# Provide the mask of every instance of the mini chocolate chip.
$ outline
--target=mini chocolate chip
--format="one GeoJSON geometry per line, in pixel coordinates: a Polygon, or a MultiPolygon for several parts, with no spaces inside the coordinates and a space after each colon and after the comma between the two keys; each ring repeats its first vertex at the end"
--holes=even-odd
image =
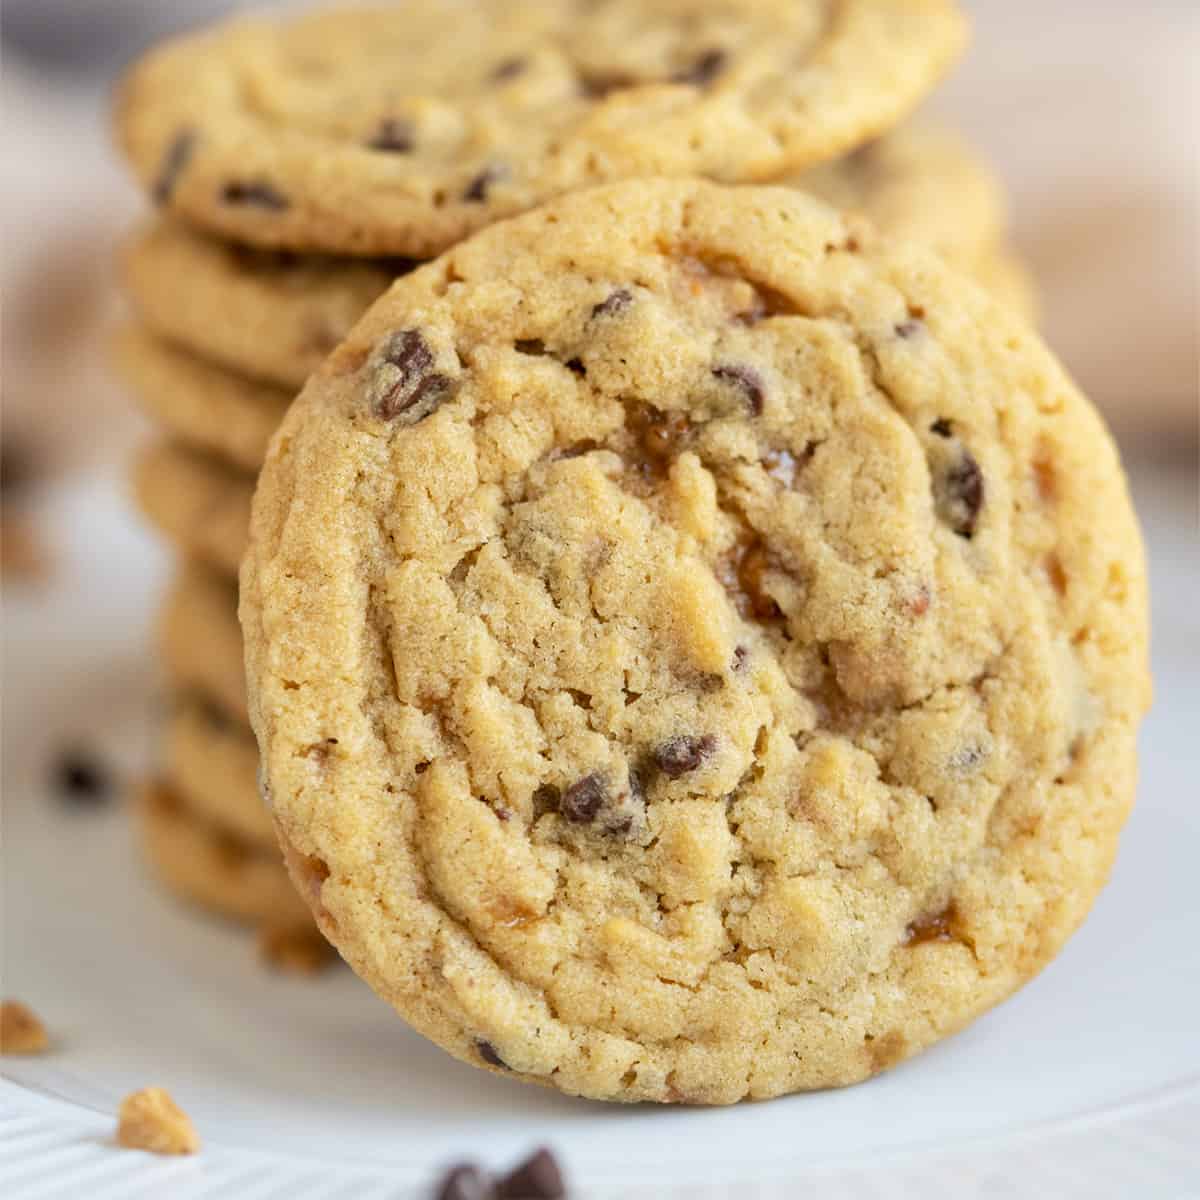
{"type": "Polygon", "coordinates": [[[512,57],[501,62],[494,70],[492,74],[493,81],[502,82],[510,80],[522,74],[527,68],[527,61],[520,57],[512,57]]]}
{"type": "Polygon", "coordinates": [[[982,471],[972,454],[964,448],[960,459],[945,474],[939,509],[943,517],[960,536],[970,539],[976,530],[978,517],[984,503],[985,485],[982,471]]]}
{"type": "Polygon", "coordinates": [[[234,181],[226,184],[222,191],[222,199],[226,204],[259,208],[271,211],[283,211],[289,207],[289,200],[275,186],[263,179],[253,181],[234,181]]]}
{"type": "Polygon", "coordinates": [[[99,761],[82,751],[74,750],[64,752],[55,764],[53,770],[54,787],[62,801],[72,807],[93,807],[106,803],[111,797],[111,782],[108,771],[99,761]]]}
{"type": "Polygon", "coordinates": [[[415,143],[411,123],[405,120],[394,118],[385,118],[380,124],[377,131],[367,144],[370,149],[386,152],[401,153],[408,153],[412,151],[415,143]]]}
{"type": "Polygon", "coordinates": [[[369,395],[372,411],[383,420],[403,419],[403,424],[415,424],[430,415],[448,397],[454,386],[448,377],[432,370],[435,360],[433,352],[419,331],[408,329],[392,334],[383,345],[369,389],[369,395]]]}
{"type": "Polygon", "coordinates": [[[713,368],[712,375],[722,382],[731,384],[742,390],[746,397],[752,415],[757,416],[762,413],[765,397],[765,387],[762,379],[758,372],[749,366],[741,365],[722,364],[713,368]]]}
{"type": "Polygon", "coordinates": [[[577,781],[562,794],[560,801],[560,811],[566,819],[575,823],[588,823],[593,820],[607,797],[608,781],[605,774],[598,772],[594,772],[577,781]]]}
{"type": "Polygon", "coordinates": [[[450,1169],[439,1183],[435,1195],[436,1200],[495,1200],[494,1184],[490,1177],[474,1164],[460,1164],[450,1169]]]}
{"type": "Polygon", "coordinates": [[[948,438],[952,436],[952,429],[950,421],[944,418],[939,418],[930,425],[930,431],[936,435],[943,438],[948,438]]]}
{"type": "Polygon", "coordinates": [[[474,1046],[482,1059],[490,1065],[507,1070],[511,1069],[499,1054],[491,1043],[483,1039],[477,1039],[474,1046]]]}
{"type": "Polygon", "coordinates": [[[164,205],[169,201],[180,177],[193,156],[198,141],[195,130],[181,130],[172,140],[163,157],[159,173],[152,190],[153,199],[157,204],[164,205]]]}
{"type": "Polygon", "coordinates": [[[705,52],[690,66],[678,72],[671,77],[671,82],[699,86],[705,86],[713,81],[726,65],[727,56],[724,50],[714,48],[705,52]]]}
{"type": "Polygon", "coordinates": [[[556,1160],[549,1150],[542,1148],[498,1182],[495,1193],[497,1200],[565,1200],[566,1190],[562,1173],[556,1160]]]}
{"type": "Polygon", "coordinates": [[[894,329],[896,336],[904,340],[908,340],[914,337],[923,330],[924,326],[921,321],[914,319],[908,319],[896,325],[894,329]]]}
{"type": "Polygon", "coordinates": [[[591,317],[611,316],[620,313],[632,303],[633,297],[629,289],[621,288],[614,291],[603,301],[594,306],[591,312],[591,317]]]}
{"type": "Polygon", "coordinates": [[[573,357],[565,362],[565,366],[573,373],[582,377],[587,375],[586,368],[582,361],[579,357],[573,357]]]}
{"type": "Polygon", "coordinates": [[[716,749],[716,738],[709,733],[702,736],[682,735],[676,736],[658,746],[654,752],[654,760],[659,769],[671,779],[675,779],[698,768],[716,749]]]}
{"type": "Polygon", "coordinates": [[[732,671],[738,672],[744,669],[749,659],[749,649],[743,645],[739,645],[734,648],[731,666],[732,671]]]}
{"type": "Polygon", "coordinates": [[[462,197],[463,201],[470,203],[484,203],[492,186],[508,176],[508,169],[500,165],[488,165],[473,178],[464,191],[462,197]]]}
{"type": "Polygon", "coordinates": [[[546,348],[544,342],[539,339],[519,339],[514,342],[514,347],[518,353],[529,356],[544,356],[546,353],[546,348]]]}

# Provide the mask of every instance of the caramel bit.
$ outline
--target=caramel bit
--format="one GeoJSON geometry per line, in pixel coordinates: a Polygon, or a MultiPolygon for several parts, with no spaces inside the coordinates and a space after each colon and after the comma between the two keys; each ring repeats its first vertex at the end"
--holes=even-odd
{"type": "Polygon", "coordinates": [[[268,926],[259,930],[258,947],[260,959],[269,967],[282,973],[309,976],[318,974],[334,961],[334,952],[329,944],[314,927],[302,925],[268,926]]]}
{"type": "Polygon", "coordinates": [[[1037,492],[1039,497],[1044,503],[1051,504],[1056,501],[1058,492],[1056,471],[1047,451],[1043,448],[1035,457],[1032,463],[1032,471],[1037,492]]]}
{"type": "Polygon", "coordinates": [[[933,942],[963,941],[957,931],[958,918],[954,905],[951,904],[939,912],[919,917],[907,926],[903,945],[908,947],[933,942]]]}
{"type": "Polygon", "coordinates": [[[1044,561],[1044,569],[1052,587],[1059,596],[1065,596],[1068,586],[1068,576],[1057,554],[1051,552],[1044,561]]]}
{"type": "Polygon", "coordinates": [[[193,1154],[199,1149],[199,1141],[189,1117],[179,1108],[164,1089],[151,1087],[142,1089],[125,1097],[120,1106],[116,1141],[123,1147],[167,1155],[193,1154]]]}
{"type": "Polygon", "coordinates": [[[727,562],[721,574],[721,581],[731,596],[740,614],[744,617],[762,621],[776,621],[782,619],[783,614],[777,603],[765,590],[765,576],[770,564],[765,546],[760,540],[755,539],[735,547],[732,558],[727,562]]]}
{"type": "Polygon", "coordinates": [[[44,1053],[48,1048],[48,1037],[44,1026],[38,1017],[25,1005],[15,1000],[0,1001],[0,1055],[30,1055],[44,1053]]]}
{"type": "Polygon", "coordinates": [[[659,478],[666,474],[672,459],[678,455],[691,427],[686,414],[678,411],[665,413],[651,406],[640,404],[631,408],[627,419],[628,427],[635,440],[635,450],[641,456],[635,465],[640,475],[645,479],[659,478]]]}

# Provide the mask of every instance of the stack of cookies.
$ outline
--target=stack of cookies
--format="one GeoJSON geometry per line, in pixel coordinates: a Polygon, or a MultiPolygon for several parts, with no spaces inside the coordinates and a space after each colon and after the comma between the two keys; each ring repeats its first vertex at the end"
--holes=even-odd
{"type": "MultiPolygon", "coordinates": [[[[173,693],[158,772],[139,808],[146,853],[167,886],[197,902],[274,931],[294,929],[310,912],[289,886],[257,783],[257,749],[250,727],[238,615],[237,571],[247,545],[252,495],[270,440],[297,392],[394,280],[476,231],[564,194],[613,181],[651,177],[708,179],[735,185],[768,182],[814,194],[849,215],[848,247],[877,236],[921,242],[1023,315],[1034,303],[1024,273],[1005,244],[1004,197],[985,163],[952,132],[909,122],[909,114],[961,52],[966,30],[953,0],[783,0],[736,5],[725,0],[474,0],[439,3],[338,11],[287,20],[240,20],[169,43],[142,60],[123,85],[117,117],[120,145],[159,213],[133,234],[123,256],[123,282],[136,317],[118,337],[119,370],[160,431],[135,466],[136,502],[179,555],[178,575],[161,612],[157,646],[173,693]]],[[[433,352],[416,340],[396,352],[414,371],[433,352]]],[[[740,315],[750,327],[765,311],[740,315]]]]}

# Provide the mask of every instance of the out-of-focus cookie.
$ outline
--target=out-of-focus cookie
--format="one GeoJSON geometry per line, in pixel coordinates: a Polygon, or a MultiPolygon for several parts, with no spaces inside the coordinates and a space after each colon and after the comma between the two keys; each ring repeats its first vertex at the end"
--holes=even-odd
{"type": "Polygon", "coordinates": [[[197,233],[178,222],[164,220],[148,223],[129,240],[121,257],[124,286],[142,322],[160,336],[236,372],[295,391],[332,348],[338,344],[367,307],[411,264],[397,261],[361,261],[253,250],[197,233]]]}
{"type": "Polygon", "coordinates": [[[143,409],[174,439],[225,460],[232,466],[256,472],[265,455],[266,445],[290,403],[291,393],[281,388],[254,382],[174,346],[132,323],[122,328],[114,339],[114,357],[119,373],[143,409]]]}
{"type": "Polygon", "coordinates": [[[244,721],[247,713],[241,633],[237,617],[237,591],[233,581],[198,564],[187,562],[174,581],[164,602],[158,621],[158,643],[163,664],[173,684],[178,688],[196,690],[233,718],[244,721]]]}
{"type": "Polygon", "coordinates": [[[1145,571],[1139,534],[1115,449],[1094,411],[1027,326],[928,251],[879,238],[797,191],[643,181],[574,195],[481,234],[398,282],[315,374],[285,419],[260,479],[241,591],[253,723],[288,864],[326,933],[357,971],[417,1028],[469,1063],[596,1098],[722,1103],[862,1080],[954,1032],[1032,978],[1077,927],[1106,879],[1134,790],[1136,729],[1148,702],[1145,571]]]}
{"type": "Polygon", "coordinates": [[[152,781],[142,786],[137,797],[136,812],[140,841],[146,859],[157,878],[180,897],[214,913],[252,924],[301,924],[312,921],[281,864],[278,852],[253,845],[195,815],[166,785],[152,781]]]}
{"type": "Polygon", "coordinates": [[[134,498],[143,515],[171,542],[183,551],[232,577],[236,575],[246,544],[251,500],[254,488],[254,476],[237,470],[210,455],[191,450],[177,442],[165,441],[146,446],[135,460],[132,477],[134,498]]]}
{"type": "Polygon", "coordinates": [[[429,256],[483,225],[535,206],[553,195],[620,178],[699,175],[734,182],[768,178],[840,156],[896,124],[934,85],[965,45],[966,23],[954,0],[529,0],[475,0],[467,3],[423,2],[233,22],[174,40],[152,51],[132,70],[119,91],[117,126],[121,145],[148,193],[171,212],[223,237],[251,244],[354,254],[429,256]]]}
{"type": "Polygon", "coordinates": [[[194,694],[184,693],[174,699],[164,733],[161,770],[164,780],[194,812],[252,843],[274,848],[276,841],[270,817],[260,799],[257,786],[258,749],[249,728],[231,718],[222,709],[194,694]]]}

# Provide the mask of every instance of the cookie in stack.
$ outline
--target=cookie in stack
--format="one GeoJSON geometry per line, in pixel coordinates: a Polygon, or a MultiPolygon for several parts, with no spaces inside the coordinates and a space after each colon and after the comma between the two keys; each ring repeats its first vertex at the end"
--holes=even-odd
{"type": "Polygon", "coordinates": [[[205,904],[262,923],[291,922],[299,905],[283,883],[269,818],[258,802],[236,614],[236,570],[246,548],[255,474],[291,398],[393,280],[476,231],[574,190],[632,177],[702,177],[740,186],[763,180],[810,191],[856,216],[850,227],[924,242],[1020,311],[1033,303],[1019,266],[1005,247],[1003,199],[985,164],[953,134],[904,123],[963,47],[965,26],[952,0],[755,3],[544,0],[529,4],[475,2],[327,12],[289,20],[240,20],[166,44],[142,60],[122,87],[117,118],[121,146],[160,214],[135,234],[124,256],[124,281],[137,318],[118,338],[121,371],[163,432],[134,469],[137,498],[144,513],[181,553],[181,570],[161,618],[160,651],[177,697],[164,741],[162,769],[142,808],[147,851],[168,884],[205,904]]]}

